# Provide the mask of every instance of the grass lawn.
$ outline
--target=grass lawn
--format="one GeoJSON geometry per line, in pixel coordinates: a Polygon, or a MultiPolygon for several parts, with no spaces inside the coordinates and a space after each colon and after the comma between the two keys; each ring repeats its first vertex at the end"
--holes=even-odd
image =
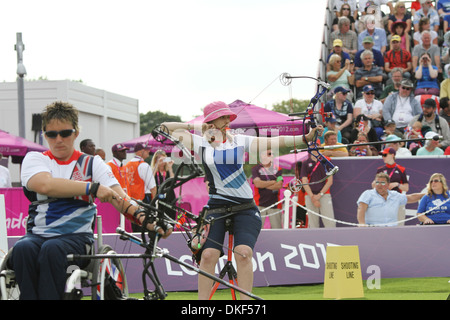
{"type": "MultiPolygon", "coordinates": [[[[450,293],[450,278],[397,278],[395,279],[382,279],[380,285],[380,289],[368,289],[365,281],[363,282],[364,292],[364,297],[350,300],[446,300],[450,293]]],[[[323,284],[317,284],[315,285],[283,286],[260,287],[254,288],[253,293],[265,300],[332,300],[323,298],[323,284]]],[[[167,300],[197,300],[197,292],[168,292],[167,300]]],[[[217,290],[212,300],[231,300],[231,294],[229,289],[217,290]]],[[[130,296],[137,298],[142,298],[142,294],[134,294],[130,296]]]]}

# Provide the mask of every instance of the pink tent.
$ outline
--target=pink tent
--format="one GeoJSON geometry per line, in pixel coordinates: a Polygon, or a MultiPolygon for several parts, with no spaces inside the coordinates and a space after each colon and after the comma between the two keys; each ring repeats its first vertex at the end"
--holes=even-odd
{"type": "MultiPolygon", "coordinates": [[[[229,105],[232,111],[237,114],[237,118],[230,124],[230,128],[234,129],[234,133],[239,133],[258,136],[301,135],[303,131],[302,121],[289,121],[293,119],[287,115],[249,104],[237,100],[229,105]]],[[[167,154],[171,152],[174,146],[169,140],[162,143],[158,142],[152,137],[151,132],[147,134],[121,143],[130,148],[130,152],[132,152],[135,144],[139,142],[148,144],[152,153],[162,148],[167,154]]],[[[202,123],[204,116],[200,116],[188,122],[191,123],[202,123]]]]}
{"type": "Polygon", "coordinates": [[[166,141],[163,143],[161,143],[155,140],[151,134],[151,133],[144,135],[121,143],[123,144],[129,148],[130,148],[129,152],[133,152],[134,150],[134,146],[138,143],[143,143],[148,145],[152,153],[156,152],[158,150],[162,150],[166,152],[166,153],[170,153],[172,150],[174,146],[172,142],[170,141],[166,141]]]}
{"type": "MultiPolygon", "coordinates": [[[[229,105],[230,109],[238,116],[234,121],[230,123],[230,128],[235,130],[240,133],[261,136],[294,135],[301,135],[303,132],[303,122],[298,120],[294,121],[286,114],[280,113],[240,101],[242,100],[237,100],[230,104],[229,105]]],[[[188,122],[193,123],[201,123],[205,117],[200,116],[188,122]]]]}
{"type": "Polygon", "coordinates": [[[276,165],[277,163],[280,168],[291,170],[296,168],[295,167],[296,162],[300,162],[305,160],[309,157],[307,152],[301,152],[296,154],[292,153],[284,155],[277,157],[274,158],[274,162],[276,165]]]}
{"type": "Polygon", "coordinates": [[[37,143],[32,142],[20,137],[15,136],[4,131],[0,130],[0,152],[5,156],[13,156],[13,162],[20,162],[26,154],[30,151],[36,151],[43,152],[49,149],[37,143]]]}

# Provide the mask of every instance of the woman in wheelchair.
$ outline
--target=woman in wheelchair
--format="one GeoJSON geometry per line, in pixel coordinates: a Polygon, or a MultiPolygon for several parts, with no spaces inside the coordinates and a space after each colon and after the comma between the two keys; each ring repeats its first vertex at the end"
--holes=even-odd
{"type": "MultiPolygon", "coordinates": [[[[43,153],[31,152],[26,155],[22,164],[21,179],[24,191],[30,202],[27,224],[27,234],[15,244],[9,264],[15,272],[20,291],[20,299],[63,299],[67,268],[77,262],[67,262],[67,254],[86,254],[89,247],[93,242],[93,221],[96,214],[96,207],[93,202],[96,197],[102,202],[108,202],[135,224],[142,224],[145,215],[142,210],[125,194],[117,181],[101,158],[89,156],[74,149],[74,143],[79,134],[78,117],[78,110],[70,104],[63,102],[56,102],[47,106],[42,115],[44,134],[50,150],[43,153]]],[[[164,238],[171,234],[171,229],[164,231],[159,227],[158,231],[164,238]]],[[[150,230],[155,230],[155,224],[145,226],[150,230]]]]}

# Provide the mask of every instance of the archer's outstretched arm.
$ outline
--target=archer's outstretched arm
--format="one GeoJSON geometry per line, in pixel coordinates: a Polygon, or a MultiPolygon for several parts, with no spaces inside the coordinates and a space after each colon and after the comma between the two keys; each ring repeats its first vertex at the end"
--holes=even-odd
{"type": "MultiPolygon", "coordinates": [[[[161,127],[165,127],[169,130],[169,134],[171,135],[182,142],[185,147],[189,149],[192,149],[192,139],[191,135],[190,130],[194,129],[193,125],[189,123],[179,122],[165,122],[161,124],[161,127]]],[[[195,129],[199,129],[196,126],[195,129]]]]}
{"type": "Polygon", "coordinates": [[[307,142],[311,142],[316,136],[316,132],[320,135],[323,131],[323,126],[319,125],[311,130],[306,136],[289,136],[267,137],[261,137],[255,138],[251,145],[252,151],[258,152],[258,150],[262,148],[271,149],[276,149],[284,147],[307,148],[307,142]]]}

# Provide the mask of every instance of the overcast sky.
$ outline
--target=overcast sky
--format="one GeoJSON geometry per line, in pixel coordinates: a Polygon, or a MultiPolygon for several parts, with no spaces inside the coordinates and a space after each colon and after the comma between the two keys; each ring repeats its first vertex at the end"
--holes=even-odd
{"type": "MultiPolygon", "coordinates": [[[[159,110],[189,120],[200,114],[203,107],[210,102],[220,100],[230,103],[237,99],[270,108],[273,104],[290,98],[289,88],[282,85],[277,79],[281,73],[287,72],[294,76],[316,76],[322,38],[326,0],[176,0],[169,1],[137,0],[122,1],[112,0],[28,0],[16,1],[2,1],[0,25],[0,81],[16,81],[17,56],[14,47],[17,32],[21,32],[25,46],[24,62],[27,72],[26,79],[37,79],[43,77],[49,80],[82,80],[86,85],[138,99],[141,113],[159,110]]],[[[316,82],[299,78],[292,83],[292,97],[309,100],[315,93],[316,82]]]]}

